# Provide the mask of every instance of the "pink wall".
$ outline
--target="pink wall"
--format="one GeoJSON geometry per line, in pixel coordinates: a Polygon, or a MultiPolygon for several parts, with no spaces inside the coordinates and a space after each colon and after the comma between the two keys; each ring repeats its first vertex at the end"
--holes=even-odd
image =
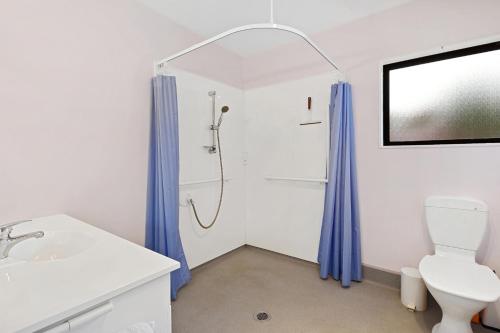
{"type": "MultiPolygon", "coordinates": [[[[150,101],[150,80],[154,61],[202,39],[131,0],[86,0],[70,1],[60,0],[32,1],[3,1],[0,5],[0,40],[2,44],[0,55],[0,207],[0,222],[64,212],[136,242],[141,243],[144,237],[145,200],[150,101]]],[[[240,86],[240,58],[217,47],[209,47],[175,65],[232,85],[240,86]],[[209,63],[199,60],[207,57],[212,59],[209,63]]]]}
{"type": "MultiPolygon", "coordinates": [[[[423,202],[426,196],[434,194],[471,196],[485,201],[490,206],[490,234],[481,251],[480,259],[500,271],[500,150],[500,146],[456,148],[407,148],[379,149],[379,66],[384,59],[403,56],[417,52],[423,52],[444,46],[500,34],[499,16],[500,2],[495,0],[470,1],[464,0],[421,0],[369,17],[311,37],[343,68],[353,86],[357,136],[357,148],[362,224],[363,260],[365,264],[396,271],[405,265],[416,265],[422,256],[432,250],[424,219],[423,202]]],[[[245,86],[249,88],[323,72],[329,70],[322,59],[300,44],[292,44],[246,59],[244,69],[245,86]]]]}
{"type": "MultiPolygon", "coordinates": [[[[71,1],[57,0],[35,1],[19,0],[1,2],[0,39],[3,45],[0,57],[0,223],[16,219],[66,212],[138,243],[143,241],[150,93],[149,84],[153,61],[202,39],[130,0],[79,0],[71,1]]],[[[493,236],[500,234],[500,147],[379,149],[379,65],[381,60],[493,35],[500,34],[498,15],[500,4],[497,0],[468,1],[464,0],[420,0],[311,37],[340,64],[353,84],[357,131],[364,263],[396,271],[403,265],[416,265],[421,256],[431,250],[423,218],[422,200],[429,194],[466,195],[485,200],[491,209],[489,237],[480,255],[485,262],[500,270],[500,244],[493,236]]],[[[289,45],[245,60],[241,74],[241,58],[214,46],[197,52],[175,63],[180,67],[238,87],[244,85],[249,88],[323,72],[329,69],[319,57],[303,46],[289,45]]]]}

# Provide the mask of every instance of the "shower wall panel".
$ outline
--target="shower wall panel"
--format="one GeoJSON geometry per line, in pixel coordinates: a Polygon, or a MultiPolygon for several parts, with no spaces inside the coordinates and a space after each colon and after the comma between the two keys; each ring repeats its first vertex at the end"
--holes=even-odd
{"type": "Polygon", "coordinates": [[[340,79],[338,73],[330,73],[281,83],[245,91],[246,131],[246,143],[248,159],[246,196],[247,214],[246,223],[247,243],[256,246],[302,259],[315,262],[317,254],[322,219],[324,198],[324,184],[320,181],[326,178],[326,170],[328,143],[328,113],[330,86],[340,79]],[[269,177],[290,178],[300,178],[319,181],[283,180],[270,180],[269,177]],[[321,124],[299,125],[303,123],[321,121],[321,124]],[[308,97],[311,97],[311,110],[308,110],[308,97]]]}
{"type": "Polygon", "coordinates": [[[177,77],[178,101],[179,105],[180,155],[180,231],[189,266],[193,268],[245,244],[245,231],[244,227],[245,211],[245,174],[242,159],[244,148],[244,114],[243,91],[234,87],[178,69],[174,69],[170,72],[177,77]],[[220,130],[225,176],[228,180],[225,184],[224,195],[220,216],[214,226],[208,230],[202,229],[197,223],[191,207],[187,205],[187,198],[193,197],[203,223],[208,224],[214,216],[218,204],[220,182],[214,181],[197,184],[184,184],[199,181],[216,180],[220,178],[218,154],[209,154],[203,146],[212,144],[212,134],[209,129],[212,119],[212,102],[207,92],[216,90],[216,117],[219,117],[221,107],[227,105],[231,109],[225,116],[220,130]]]}

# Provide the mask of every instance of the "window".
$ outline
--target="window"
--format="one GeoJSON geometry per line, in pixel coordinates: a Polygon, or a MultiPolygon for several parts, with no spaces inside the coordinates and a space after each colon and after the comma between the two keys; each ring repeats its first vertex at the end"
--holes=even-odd
{"type": "Polygon", "coordinates": [[[496,42],[384,65],[383,70],[383,146],[408,145],[456,144],[500,142],[500,42],[496,42]]]}

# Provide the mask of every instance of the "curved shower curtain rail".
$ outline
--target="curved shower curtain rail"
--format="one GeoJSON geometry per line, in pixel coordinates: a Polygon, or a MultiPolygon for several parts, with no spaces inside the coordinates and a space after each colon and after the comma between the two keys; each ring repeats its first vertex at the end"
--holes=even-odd
{"type": "Polygon", "coordinates": [[[193,45],[190,47],[161,60],[155,63],[154,69],[156,74],[159,73],[166,63],[189,53],[233,34],[245,31],[254,30],[274,30],[287,31],[300,37],[304,40],[322,56],[331,66],[340,71],[339,67],[304,33],[297,29],[289,26],[277,24],[270,22],[272,23],[267,23],[253,24],[241,26],[228,30],[213,37],[193,45]]]}

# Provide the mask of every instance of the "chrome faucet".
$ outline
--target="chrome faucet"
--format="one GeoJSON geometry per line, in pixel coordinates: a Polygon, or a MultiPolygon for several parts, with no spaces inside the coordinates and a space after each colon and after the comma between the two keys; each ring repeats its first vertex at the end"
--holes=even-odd
{"type": "Polygon", "coordinates": [[[23,220],[21,221],[12,222],[4,225],[0,225],[0,260],[7,258],[11,249],[20,242],[28,239],[35,238],[40,238],[44,236],[44,232],[42,231],[33,232],[16,236],[11,236],[11,232],[13,231],[14,226],[23,223],[31,221],[32,220],[23,220]]]}

